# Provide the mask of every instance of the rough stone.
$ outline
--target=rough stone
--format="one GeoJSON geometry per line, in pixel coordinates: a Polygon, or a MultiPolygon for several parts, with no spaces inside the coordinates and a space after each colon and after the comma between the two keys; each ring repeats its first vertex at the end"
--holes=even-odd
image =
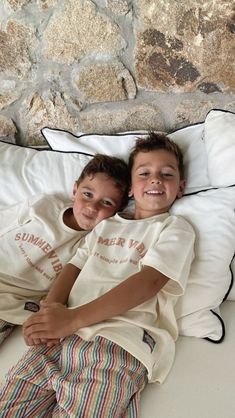
{"type": "Polygon", "coordinates": [[[9,118],[2,115],[0,115],[0,137],[14,137],[17,131],[12,119],[9,118]]]}
{"type": "Polygon", "coordinates": [[[189,92],[204,88],[206,93],[213,91],[235,92],[234,60],[230,59],[235,55],[235,45],[233,33],[234,19],[233,0],[226,0],[222,2],[216,2],[212,0],[205,1],[201,0],[197,1],[191,0],[185,2],[158,0],[137,0],[137,9],[139,20],[143,21],[144,27],[140,29],[137,25],[135,30],[137,42],[135,52],[135,57],[138,85],[149,90],[162,91],[180,91],[189,92]]]}
{"type": "Polygon", "coordinates": [[[175,123],[176,127],[186,126],[187,125],[199,122],[203,122],[208,112],[214,107],[214,103],[209,101],[200,101],[196,102],[195,100],[183,100],[177,107],[175,111],[175,123]]]}
{"type": "Polygon", "coordinates": [[[113,62],[109,63],[94,63],[89,65],[83,66],[77,77],[75,79],[75,83],[82,94],[84,101],[88,103],[105,102],[115,102],[134,98],[136,94],[136,87],[133,79],[129,71],[125,68],[123,64],[119,62],[113,62]]]}
{"type": "Polygon", "coordinates": [[[99,105],[95,106],[91,109],[82,111],[80,113],[80,118],[82,125],[82,131],[86,132],[107,133],[113,133],[137,130],[157,130],[164,131],[165,127],[163,119],[163,115],[161,109],[156,106],[143,103],[133,103],[128,105],[124,102],[121,107],[113,107],[111,108],[106,105],[99,105]]]}
{"type": "Polygon", "coordinates": [[[39,9],[43,11],[44,11],[53,6],[57,4],[58,0],[37,0],[37,4],[39,9]]]}
{"type": "Polygon", "coordinates": [[[223,108],[226,108],[224,109],[235,113],[235,100],[231,102],[224,106],[226,107],[223,108]]]}
{"type": "Polygon", "coordinates": [[[26,144],[42,143],[40,129],[46,125],[74,131],[95,131],[107,133],[135,129],[173,130],[179,127],[202,121],[210,108],[225,109],[235,112],[235,82],[234,53],[235,15],[234,0],[190,0],[184,1],[168,0],[0,0],[0,113],[17,128],[17,141],[26,144]],[[76,87],[75,78],[81,76],[76,87]],[[117,67],[121,61],[124,67],[117,67]]]}
{"type": "Polygon", "coordinates": [[[88,0],[83,1],[79,0],[67,0],[64,11],[60,13],[55,13],[52,17],[47,28],[44,33],[44,39],[46,42],[45,53],[47,57],[58,62],[65,63],[71,63],[80,59],[87,54],[96,55],[109,53],[113,54],[125,47],[125,42],[120,33],[118,26],[102,14],[97,12],[93,3],[88,0]]]}
{"type": "Polygon", "coordinates": [[[1,94],[0,92],[0,110],[8,106],[14,102],[19,98],[19,95],[13,93],[9,93],[1,94]]]}
{"type": "Polygon", "coordinates": [[[66,129],[72,131],[80,130],[78,121],[69,114],[64,101],[59,93],[53,95],[49,93],[47,98],[42,97],[38,93],[34,93],[32,97],[28,98],[24,103],[26,108],[21,108],[21,125],[24,126],[24,140],[23,142],[31,145],[42,144],[45,142],[40,132],[41,129],[45,126],[53,128],[66,129]]]}
{"type": "Polygon", "coordinates": [[[16,10],[22,8],[25,4],[29,3],[29,0],[7,0],[7,2],[13,10],[16,10]]]}
{"type": "Polygon", "coordinates": [[[130,7],[127,0],[107,0],[107,7],[114,13],[122,15],[125,14],[123,15],[127,14],[130,9],[130,7]]]}
{"type": "Polygon", "coordinates": [[[6,31],[0,31],[0,74],[2,71],[6,75],[15,75],[19,77],[19,78],[23,78],[31,68],[30,49],[32,45],[33,41],[33,34],[31,29],[21,24],[16,21],[9,21],[7,25],[6,31]]]}

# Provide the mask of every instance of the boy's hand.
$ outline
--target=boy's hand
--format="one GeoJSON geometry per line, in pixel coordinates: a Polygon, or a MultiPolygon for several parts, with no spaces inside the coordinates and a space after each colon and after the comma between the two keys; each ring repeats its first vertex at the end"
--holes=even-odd
{"type": "Polygon", "coordinates": [[[38,343],[39,341],[45,343],[50,346],[54,344],[54,341],[58,341],[58,339],[71,335],[77,330],[76,326],[73,321],[74,317],[73,311],[69,309],[61,303],[50,303],[42,300],[41,305],[42,309],[38,312],[29,317],[26,321],[23,326],[23,331],[25,340],[32,346],[34,342],[38,343]]]}
{"type": "MultiPolygon", "coordinates": [[[[25,324],[27,321],[27,323],[31,321],[32,317],[36,314],[32,314],[25,323],[24,323],[22,328],[23,330],[23,337],[26,344],[26,345],[31,346],[46,344],[49,347],[51,347],[60,343],[60,339],[50,339],[48,340],[34,337],[33,339],[31,336],[27,336],[25,333],[25,324]]],[[[42,304],[42,302],[39,303],[41,304],[40,311],[43,309],[42,304]]]]}

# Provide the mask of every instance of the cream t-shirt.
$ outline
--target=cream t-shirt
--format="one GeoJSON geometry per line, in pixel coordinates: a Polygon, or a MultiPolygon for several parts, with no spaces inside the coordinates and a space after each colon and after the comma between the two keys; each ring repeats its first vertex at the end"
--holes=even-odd
{"type": "Polygon", "coordinates": [[[145,219],[137,220],[126,219],[118,214],[113,217],[101,222],[91,233],[84,238],[84,245],[80,245],[75,256],[69,261],[82,270],[71,291],[68,303],[68,307],[77,307],[87,303],[97,298],[119,284],[130,276],[141,270],[143,266],[151,266],[170,278],[162,290],[151,299],[121,315],[91,326],[80,329],[76,332],[85,340],[93,340],[97,335],[102,336],[120,345],[143,363],[147,368],[149,381],[163,382],[170,369],[174,358],[175,342],[178,332],[174,311],[174,306],[178,296],[183,294],[188,277],[192,260],[194,256],[194,244],[195,234],[190,224],[182,218],[165,213],[145,219]]]}
{"type": "Polygon", "coordinates": [[[63,221],[63,215],[66,209],[71,206],[71,202],[65,202],[55,195],[42,196],[34,197],[18,205],[16,205],[0,210],[1,227],[0,228],[0,318],[8,322],[15,324],[22,324],[30,314],[37,309],[37,305],[41,298],[46,295],[53,281],[62,269],[64,265],[76,252],[79,239],[88,231],[76,231],[66,226],[63,221]]]}

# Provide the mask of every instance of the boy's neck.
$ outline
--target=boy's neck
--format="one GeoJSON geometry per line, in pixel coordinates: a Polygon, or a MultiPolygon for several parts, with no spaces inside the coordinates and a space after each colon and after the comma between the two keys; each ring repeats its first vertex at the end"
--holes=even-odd
{"type": "Polygon", "coordinates": [[[74,230],[81,231],[83,231],[82,230],[76,221],[74,216],[73,213],[73,209],[71,208],[67,208],[69,209],[66,209],[63,215],[63,221],[66,226],[74,230]]]}

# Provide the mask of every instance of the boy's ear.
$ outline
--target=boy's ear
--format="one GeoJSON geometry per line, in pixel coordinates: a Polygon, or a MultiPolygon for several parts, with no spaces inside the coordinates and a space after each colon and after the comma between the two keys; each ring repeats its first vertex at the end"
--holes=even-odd
{"type": "Polygon", "coordinates": [[[179,189],[177,194],[177,198],[181,198],[183,195],[184,190],[186,185],[186,181],[185,180],[181,180],[180,182],[179,189]]]}
{"type": "Polygon", "coordinates": [[[131,187],[128,192],[128,197],[131,198],[133,197],[133,193],[131,187]]]}
{"type": "Polygon", "coordinates": [[[78,187],[77,182],[75,182],[73,186],[72,199],[73,202],[75,198],[75,197],[78,187]]]}

